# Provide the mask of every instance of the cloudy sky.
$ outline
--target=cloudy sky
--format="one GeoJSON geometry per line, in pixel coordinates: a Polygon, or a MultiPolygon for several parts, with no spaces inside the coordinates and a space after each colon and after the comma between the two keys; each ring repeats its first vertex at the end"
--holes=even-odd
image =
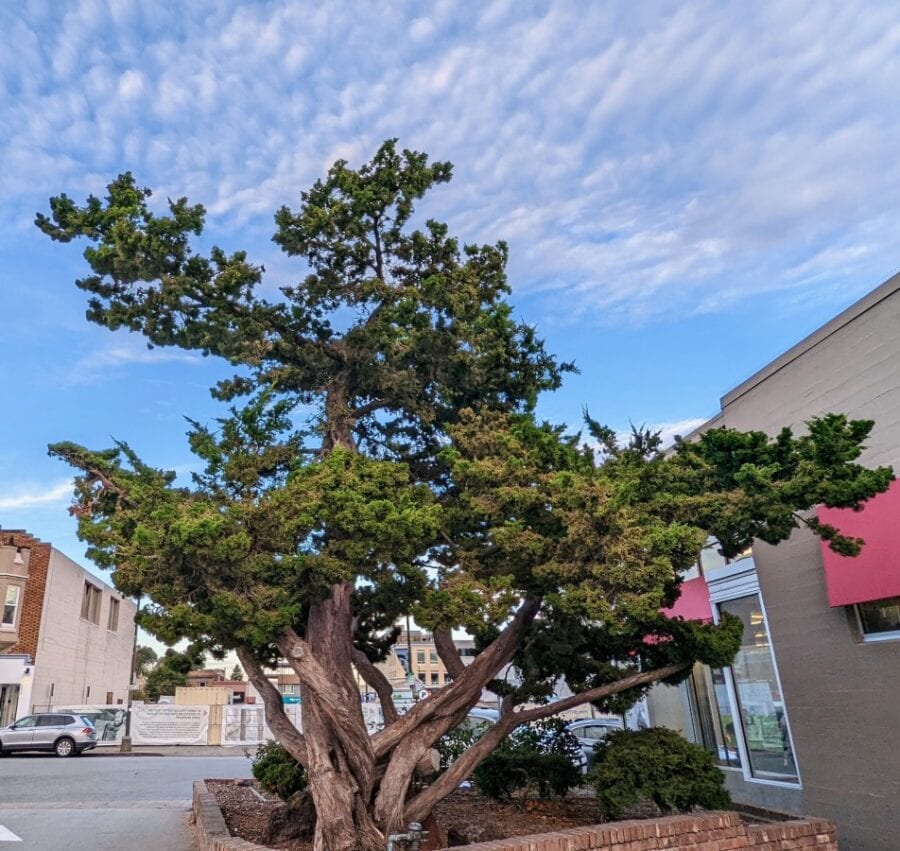
{"type": "Polygon", "coordinates": [[[217,363],[178,351],[146,349],[139,339],[86,325],[83,296],[72,284],[84,271],[79,247],[52,245],[31,223],[53,193],[82,198],[128,168],[160,197],[185,195],[208,206],[210,239],[230,250],[245,248],[270,271],[268,286],[291,283],[302,273],[270,243],[273,210],[297,196],[338,157],[358,165],[387,137],[455,164],[455,180],[428,199],[427,210],[467,241],[508,240],[511,250],[510,273],[518,314],[538,327],[555,352],[578,363],[583,372],[542,405],[544,415],[577,424],[582,406],[619,429],[634,421],[681,432],[714,413],[724,392],[897,270],[900,195],[900,14],[894,2],[532,2],[517,0],[486,2],[139,2],[135,0],[24,0],[0,5],[0,270],[3,394],[0,452],[0,526],[28,529],[77,558],[84,554],[68,515],[69,471],[45,455],[47,442],[68,438],[96,447],[125,438],[152,464],[188,471],[184,415],[209,420],[218,412],[205,389],[226,371],[217,363]]]}

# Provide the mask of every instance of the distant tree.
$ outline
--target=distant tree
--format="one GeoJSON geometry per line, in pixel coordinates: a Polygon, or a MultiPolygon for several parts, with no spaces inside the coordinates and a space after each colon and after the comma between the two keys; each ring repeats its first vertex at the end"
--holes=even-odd
{"type": "Polygon", "coordinates": [[[831,414],[810,422],[803,436],[716,429],[664,456],[655,435],[641,430],[622,448],[610,429],[588,420],[594,449],[583,448],[580,437],[533,418],[538,394],[557,387],[571,366],[555,362],[531,328],[516,322],[507,302],[506,245],[461,245],[434,219],[414,225],[414,202],[451,177],[451,166],[387,143],[357,171],[340,160],[300,198],[299,209],[277,211],[275,242],[304,265],[305,277],[273,299],[259,290],[264,271],[241,252],[197,254],[190,241],[203,230],[205,210],[180,198],[158,215],[129,173],[81,207],[62,194],[36,224],[56,241],[86,238],[90,273],[76,284],[90,294],[87,317],[102,326],[142,333],[152,346],[175,346],[221,357],[237,371],[213,390],[232,406],[215,428],[192,422],[188,441],[204,466],[191,487],[175,486],[175,474],[149,466],[124,442],[102,452],[63,442],[50,449],[79,470],[74,509],[90,555],[125,593],[151,598],[140,623],[169,644],[185,637],[219,654],[233,648],[263,703],[274,735],[306,772],[317,812],[315,849],[382,849],[389,833],[429,814],[516,727],[583,703],[621,711],[655,682],[678,682],[696,662],[729,665],[740,643],[740,622],[728,616],[717,626],[666,618],[660,609],[675,603],[682,577],[710,534],[731,557],[758,539],[778,544],[804,523],[842,552],[855,553],[861,544],[809,518],[815,504],[856,507],[888,486],[893,473],[855,464],[873,423],[831,414]],[[373,663],[387,655],[406,614],[433,632],[436,649],[453,679],[400,718],[393,707],[390,683],[373,663]],[[501,719],[426,786],[412,784],[435,742],[462,722],[487,685],[502,693],[501,719]],[[295,729],[263,667],[285,658],[303,685],[303,733],[295,729]],[[362,712],[353,666],[381,698],[386,726],[370,737],[362,712]],[[478,654],[465,666],[451,639],[456,628],[475,636],[478,654]],[[495,680],[510,662],[521,675],[515,688],[495,680]],[[546,703],[563,675],[575,695],[546,703]]]}
{"type": "Polygon", "coordinates": [[[188,685],[188,673],[192,670],[202,668],[204,664],[204,654],[195,648],[190,648],[184,652],[179,652],[169,647],[153,669],[147,674],[144,691],[149,700],[156,701],[163,695],[174,695],[176,687],[188,685]]]}
{"type": "Polygon", "coordinates": [[[244,673],[240,665],[236,664],[232,670],[230,677],[231,681],[243,681],[244,677],[244,673]]]}
{"type": "Polygon", "coordinates": [[[133,668],[137,676],[145,677],[158,660],[158,655],[152,647],[139,645],[135,648],[133,668]]]}

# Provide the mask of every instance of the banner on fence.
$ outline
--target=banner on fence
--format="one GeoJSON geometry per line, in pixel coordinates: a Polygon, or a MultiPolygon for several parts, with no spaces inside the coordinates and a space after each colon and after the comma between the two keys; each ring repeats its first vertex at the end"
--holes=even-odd
{"type": "Polygon", "coordinates": [[[210,707],[201,705],[148,705],[135,704],[132,708],[131,736],[135,745],[205,745],[208,741],[209,717],[210,707]]]}
{"type": "Polygon", "coordinates": [[[120,743],[124,733],[127,710],[123,705],[110,705],[94,704],[90,705],[62,704],[53,706],[51,711],[60,712],[72,712],[91,721],[95,727],[98,745],[114,745],[120,743]]]}

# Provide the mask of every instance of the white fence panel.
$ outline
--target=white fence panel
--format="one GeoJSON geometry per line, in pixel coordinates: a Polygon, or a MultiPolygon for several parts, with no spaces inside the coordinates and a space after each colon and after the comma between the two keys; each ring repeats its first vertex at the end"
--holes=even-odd
{"type": "MultiPolygon", "coordinates": [[[[222,744],[227,745],[248,745],[259,744],[274,737],[265,720],[264,706],[251,705],[228,705],[222,707],[222,719],[223,727],[222,744]]],[[[284,705],[284,712],[297,729],[302,731],[301,705],[284,705]]]]}

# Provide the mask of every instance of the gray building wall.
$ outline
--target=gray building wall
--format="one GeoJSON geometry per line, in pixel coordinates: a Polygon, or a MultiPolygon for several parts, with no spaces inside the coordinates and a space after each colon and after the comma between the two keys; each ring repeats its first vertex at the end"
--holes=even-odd
{"type": "MultiPolygon", "coordinates": [[[[778,548],[755,543],[753,552],[793,736],[802,785],[802,811],[837,821],[842,850],[875,851],[900,847],[900,642],[863,643],[848,609],[828,607],[818,538],[802,530],[778,548]]],[[[761,429],[773,434],[785,424],[802,430],[804,420],[828,412],[842,412],[854,417],[876,420],[863,461],[869,465],[891,464],[900,473],[900,279],[897,275],[724,397],[721,415],[712,424],[744,429],[761,429]]],[[[759,789],[742,789],[753,785],[731,775],[729,784],[737,801],[758,798],[759,789]]]]}

